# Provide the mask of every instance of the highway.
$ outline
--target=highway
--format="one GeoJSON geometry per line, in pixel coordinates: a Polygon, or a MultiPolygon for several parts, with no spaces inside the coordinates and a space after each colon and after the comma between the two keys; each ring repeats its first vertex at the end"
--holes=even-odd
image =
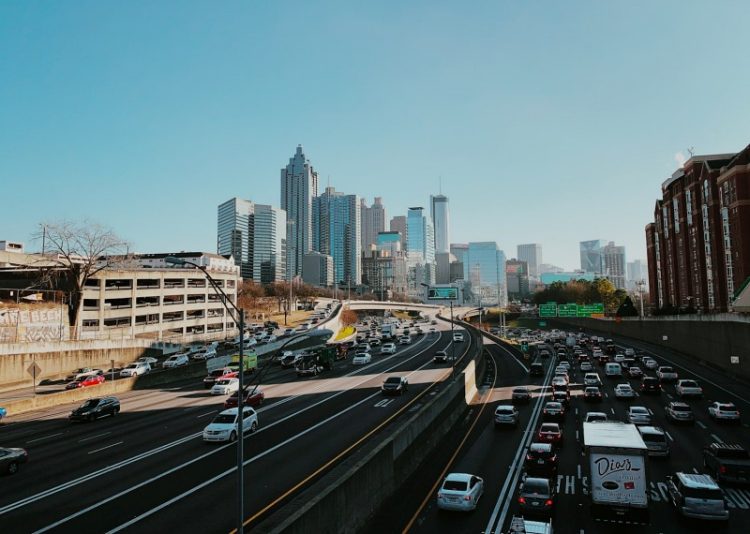
{"type": "MultiPolygon", "coordinates": [[[[0,518],[5,532],[69,531],[85,523],[86,530],[116,532],[125,531],[137,532],[176,529],[204,532],[229,532],[235,525],[236,445],[204,444],[200,432],[221,409],[222,397],[212,397],[198,380],[165,390],[135,391],[120,396],[123,411],[117,416],[82,424],[72,424],[65,419],[72,406],[21,416],[0,430],[1,446],[20,446],[29,450],[29,461],[13,477],[4,477],[0,505],[0,518]]],[[[297,378],[293,369],[272,368],[261,382],[267,399],[259,411],[260,430],[245,439],[245,522],[249,529],[367,441],[388,430],[391,423],[421,402],[421,395],[438,392],[451,371],[449,365],[432,363],[433,352],[450,347],[450,325],[440,322],[438,332],[415,336],[412,345],[400,346],[396,355],[373,355],[373,364],[353,367],[350,359],[336,363],[335,370],[317,377],[297,378]],[[410,389],[401,397],[384,398],[379,389],[384,377],[395,374],[408,376],[410,389]]],[[[456,347],[458,356],[471,350],[471,335],[456,347]]]]}
{"type": "MultiPolygon", "coordinates": [[[[673,533],[714,531],[744,533],[750,523],[750,488],[721,483],[731,520],[725,526],[699,521],[682,519],[667,500],[666,478],[677,471],[702,472],[702,447],[714,441],[750,445],[750,429],[745,415],[740,426],[717,423],[708,417],[707,406],[711,400],[734,402],[743,415],[750,411],[750,388],[711,369],[698,365],[667,351],[645,350],[646,354],[652,356],[662,365],[675,365],[681,378],[696,378],[705,390],[703,399],[688,400],[696,416],[695,426],[685,426],[667,421],[663,408],[670,400],[677,400],[674,385],[667,384],[660,395],[642,395],[631,401],[617,400],[612,393],[616,384],[626,380],[637,389],[639,379],[607,379],[601,366],[594,364],[594,370],[602,376],[604,397],[602,403],[585,403],[581,396],[583,374],[574,363],[571,378],[571,404],[563,425],[565,441],[560,450],[560,464],[555,482],[558,492],[553,524],[555,533],[633,532],[673,533]],[[625,420],[628,405],[644,405],[654,413],[653,424],[666,430],[671,453],[668,458],[650,457],[648,461],[650,525],[643,527],[597,522],[591,519],[589,512],[588,482],[582,452],[582,418],[587,411],[604,411],[612,419],[625,420]]],[[[518,428],[495,429],[492,418],[495,406],[508,403],[512,386],[530,384],[535,395],[550,394],[542,385],[548,382],[554,358],[543,360],[547,374],[544,378],[528,376],[522,362],[507,350],[493,343],[485,347],[492,364],[488,366],[480,399],[474,404],[460,427],[402,488],[373,523],[368,532],[481,533],[507,532],[511,518],[517,513],[517,495],[526,448],[541,423],[538,413],[544,401],[536,397],[529,404],[519,406],[521,421],[518,428]],[[438,486],[447,472],[468,472],[482,477],[485,482],[485,492],[475,511],[468,513],[444,512],[437,509],[435,499],[438,486]]],[[[618,347],[651,348],[641,344],[624,344],[618,339],[618,347]]],[[[654,376],[655,371],[646,371],[647,375],[654,376]]]]}

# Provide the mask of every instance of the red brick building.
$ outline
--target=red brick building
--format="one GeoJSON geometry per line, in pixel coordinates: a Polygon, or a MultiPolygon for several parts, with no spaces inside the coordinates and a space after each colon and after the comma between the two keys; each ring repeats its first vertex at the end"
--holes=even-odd
{"type": "Polygon", "coordinates": [[[737,154],[693,156],[662,185],[662,200],[657,200],[654,211],[654,222],[646,226],[647,249],[651,305],[657,309],[692,308],[708,313],[730,311],[733,298],[750,274],[750,145],[737,154]]]}

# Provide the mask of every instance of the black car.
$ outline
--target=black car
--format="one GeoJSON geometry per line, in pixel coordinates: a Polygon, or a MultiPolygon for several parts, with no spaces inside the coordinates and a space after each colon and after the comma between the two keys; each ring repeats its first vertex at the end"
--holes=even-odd
{"type": "Polygon", "coordinates": [[[567,390],[555,390],[552,394],[552,400],[560,403],[567,408],[570,406],[570,392],[567,390]]]}
{"type": "Polygon", "coordinates": [[[657,394],[661,393],[661,385],[659,381],[656,377],[644,376],[640,386],[641,393],[648,394],[657,394]]]}
{"type": "Polygon", "coordinates": [[[558,467],[558,457],[554,450],[554,446],[550,443],[532,443],[529,447],[525,458],[524,467],[528,475],[533,476],[544,476],[554,478],[556,475],[558,467]]]}
{"type": "Polygon", "coordinates": [[[73,410],[69,418],[72,421],[93,421],[98,418],[108,416],[115,416],[120,410],[120,401],[115,397],[104,397],[100,398],[92,398],[83,403],[79,408],[73,410]]]}
{"type": "Polygon", "coordinates": [[[384,382],[381,388],[383,394],[388,395],[401,395],[408,390],[408,380],[404,377],[396,376],[392,376],[387,378],[384,382]]]}
{"type": "Polygon", "coordinates": [[[528,404],[531,399],[531,395],[530,391],[527,387],[523,386],[513,388],[512,393],[512,400],[511,398],[513,404],[528,404]]]}
{"type": "Polygon", "coordinates": [[[555,488],[550,479],[544,478],[527,477],[520,486],[518,501],[520,511],[525,514],[550,516],[553,512],[556,499],[555,496],[555,488]]]}
{"type": "Polygon", "coordinates": [[[589,386],[584,389],[584,402],[602,402],[602,394],[599,388],[595,386],[589,386]]]}
{"type": "Polygon", "coordinates": [[[18,466],[23,463],[26,463],[28,459],[28,454],[26,450],[21,448],[8,448],[0,447],[0,473],[15,474],[18,470],[18,466]]]}
{"type": "Polygon", "coordinates": [[[263,325],[267,328],[272,328],[277,329],[280,327],[279,326],[278,322],[274,321],[266,321],[263,325]]]}
{"type": "Polygon", "coordinates": [[[540,363],[532,363],[529,371],[530,375],[535,376],[543,376],[544,374],[544,368],[542,364],[540,363]]]}

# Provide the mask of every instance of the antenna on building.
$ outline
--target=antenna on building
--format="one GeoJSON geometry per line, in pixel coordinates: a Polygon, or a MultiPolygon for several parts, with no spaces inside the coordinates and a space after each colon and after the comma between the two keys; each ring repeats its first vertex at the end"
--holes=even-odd
{"type": "Polygon", "coordinates": [[[687,149],[688,154],[689,152],[690,158],[692,158],[695,152],[694,146],[690,146],[692,147],[687,148],[687,149]]]}

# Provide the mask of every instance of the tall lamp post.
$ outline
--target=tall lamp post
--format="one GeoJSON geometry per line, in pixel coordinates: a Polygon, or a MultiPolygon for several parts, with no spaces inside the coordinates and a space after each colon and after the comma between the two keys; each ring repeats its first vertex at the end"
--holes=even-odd
{"type": "MultiPolygon", "coordinates": [[[[454,332],[453,301],[454,300],[450,300],[450,311],[451,333],[451,339],[452,361],[452,372],[451,374],[452,378],[455,378],[455,366],[456,362],[455,351],[456,345],[453,336],[454,332]]],[[[424,283],[420,283],[420,285],[426,288],[429,296],[429,285],[424,283]]]]}
{"type": "MultiPolygon", "coordinates": [[[[239,387],[238,400],[244,388],[243,382],[244,370],[244,327],[245,323],[244,310],[240,309],[236,305],[209,274],[205,267],[178,257],[169,256],[164,259],[166,263],[180,266],[189,265],[201,270],[215,291],[223,296],[222,303],[231,317],[234,310],[239,318],[239,360],[238,377],[239,387]]],[[[244,530],[244,449],[243,410],[243,403],[238,401],[237,427],[238,432],[237,449],[237,533],[242,534],[244,530]]]]}

